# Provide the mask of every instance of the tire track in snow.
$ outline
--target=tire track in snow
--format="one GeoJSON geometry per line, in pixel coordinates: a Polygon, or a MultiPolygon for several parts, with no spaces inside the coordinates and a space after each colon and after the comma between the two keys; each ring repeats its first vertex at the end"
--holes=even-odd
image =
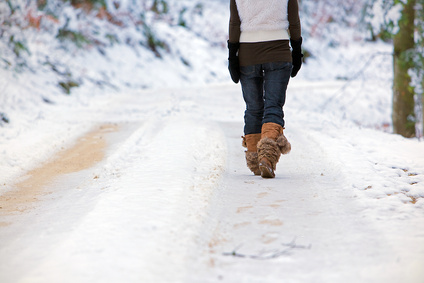
{"type": "Polygon", "coordinates": [[[90,168],[103,159],[105,155],[105,150],[107,146],[106,138],[109,133],[118,131],[118,126],[115,124],[104,124],[87,133],[78,139],[72,147],[63,150],[48,160],[45,164],[26,173],[23,180],[14,185],[14,189],[5,193],[0,196],[0,216],[5,216],[27,211],[34,207],[41,197],[55,192],[47,189],[48,185],[56,178],[60,177],[60,175],[68,174],[90,168]]]}
{"type": "Polygon", "coordinates": [[[0,282],[17,282],[21,280],[29,280],[33,282],[47,282],[43,277],[37,279],[32,278],[30,274],[46,261],[60,243],[67,240],[70,234],[79,224],[82,219],[91,211],[102,192],[100,190],[87,188],[96,181],[95,167],[101,166],[105,160],[116,148],[133,130],[133,125],[118,125],[114,123],[106,123],[99,126],[77,139],[74,145],[66,149],[50,159],[44,165],[29,172],[29,178],[24,180],[25,187],[10,191],[2,196],[16,198],[12,202],[8,199],[9,210],[0,217],[5,224],[0,230],[0,263],[0,282]]]}
{"type": "MultiPolygon", "coordinates": [[[[122,280],[123,273],[126,282],[170,282],[184,278],[191,270],[189,263],[196,259],[188,252],[199,240],[197,232],[203,221],[214,188],[220,180],[226,158],[225,139],[214,123],[197,121],[182,117],[167,118],[146,120],[138,126],[126,140],[119,140],[119,134],[115,138],[119,143],[96,168],[87,172],[88,180],[71,176],[62,181],[77,183],[81,190],[66,195],[38,211],[37,221],[26,227],[17,226],[3,234],[8,244],[0,250],[0,262],[7,263],[0,268],[0,280],[12,281],[18,278],[35,282],[114,282],[122,280]],[[20,235],[18,240],[10,240],[10,234],[20,235]],[[29,231],[39,231],[39,235],[36,239],[29,231]]],[[[35,215],[28,215],[27,219],[34,219],[35,215]]]]}

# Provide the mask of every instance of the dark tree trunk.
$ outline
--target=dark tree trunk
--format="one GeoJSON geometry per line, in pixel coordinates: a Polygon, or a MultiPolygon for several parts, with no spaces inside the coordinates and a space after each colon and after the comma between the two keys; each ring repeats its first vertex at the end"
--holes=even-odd
{"type": "Polygon", "coordinates": [[[392,116],[394,132],[408,138],[415,136],[415,124],[414,101],[414,90],[411,84],[411,78],[408,74],[408,70],[412,67],[411,59],[409,59],[406,53],[409,50],[413,49],[415,44],[414,39],[414,26],[415,12],[414,8],[416,0],[409,0],[404,5],[401,18],[399,21],[399,31],[394,38],[394,72],[393,95],[393,109],[392,116]]]}

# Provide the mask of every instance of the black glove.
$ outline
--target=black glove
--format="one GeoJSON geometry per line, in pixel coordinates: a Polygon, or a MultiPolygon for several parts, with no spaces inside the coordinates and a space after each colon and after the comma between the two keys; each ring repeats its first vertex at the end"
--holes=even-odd
{"type": "Polygon", "coordinates": [[[296,40],[289,39],[292,47],[292,62],[293,66],[292,70],[291,77],[295,77],[300,69],[302,64],[302,58],[303,56],[301,48],[302,42],[302,36],[300,39],[296,40]]]}
{"type": "Polygon", "coordinates": [[[238,83],[240,78],[240,74],[239,59],[237,55],[237,52],[239,48],[240,43],[231,43],[227,41],[229,51],[229,55],[228,62],[229,60],[228,66],[231,77],[234,83],[238,83]]]}

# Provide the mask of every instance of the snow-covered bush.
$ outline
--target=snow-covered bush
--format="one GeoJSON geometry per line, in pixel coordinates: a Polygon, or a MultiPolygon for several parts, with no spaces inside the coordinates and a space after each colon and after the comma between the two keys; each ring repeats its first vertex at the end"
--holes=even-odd
{"type": "MultiPolygon", "coordinates": [[[[46,58],[46,54],[41,54],[34,45],[45,44],[51,51],[58,50],[63,50],[70,54],[82,54],[88,51],[96,51],[104,55],[107,49],[119,44],[128,46],[138,53],[152,53],[156,58],[161,58],[166,54],[178,55],[183,52],[175,49],[175,40],[169,37],[169,32],[165,33],[162,31],[175,29],[177,35],[184,28],[186,33],[191,33],[197,35],[214,46],[225,43],[225,31],[222,33],[222,26],[218,27],[212,22],[204,24],[198,24],[205,21],[203,17],[204,13],[211,14],[212,8],[204,9],[206,1],[202,0],[180,1],[158,0],[135,1],[121,0],[41,0],[37,1],[15,0],[0,1],[0,68],[17,71],[25,69],[39,69],[38,63],[51,67],[54,71],[59,69],[58,65],[65,65],[58,57],[55,63],[46,58]]],[[[191,65],[189,58],[181,58],[182,63],[187,66],[191,65]]],[[[61,83],[61,85],[68,94],[70,89],[68,83],[61,83]]]]}

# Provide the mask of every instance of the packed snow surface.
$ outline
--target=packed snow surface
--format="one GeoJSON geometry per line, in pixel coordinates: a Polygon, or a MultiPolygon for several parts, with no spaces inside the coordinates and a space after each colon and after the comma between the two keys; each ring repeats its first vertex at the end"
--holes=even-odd
{"type": "MultiPolygon", "coordinates": [[[[66,111],[73,119],[59,115],[60,109],[33,127],[48,145],[70,144],[66,135],[49,136],[65,129],[70,137],[101,124],[116,124],[118,129],[107,136],[108,145],[104,159],[91,168],[59,177],[45,188],[46,193],[22,212],[2,216],[0,259],[0,277],[2,282],[197,282],[278,282],[283,278],[290,282],[421,282],[424,275],[421,267],[424,256],[424,144],[386,133],[359,127],[355,123],[302,107],[302,103],[339,87],[338,82],[316,83],[291,80],[286,108],[286,135],[293,145],[292,153],[281,158],[275,179],[268,180],[252,175],[246,167],[241,144],[243,105],[239,87],[225,84],[205,87],[141,91],[105,97],[94,104],[66,111]]],[[[16,153],[16,162],[32,155],[27,144],[39,144],[37,140],[25,143],[26,135],[2,142],[16,153]]],[[[3,189],[13,190],[13,180],[6,179],[3,189]]]]}

